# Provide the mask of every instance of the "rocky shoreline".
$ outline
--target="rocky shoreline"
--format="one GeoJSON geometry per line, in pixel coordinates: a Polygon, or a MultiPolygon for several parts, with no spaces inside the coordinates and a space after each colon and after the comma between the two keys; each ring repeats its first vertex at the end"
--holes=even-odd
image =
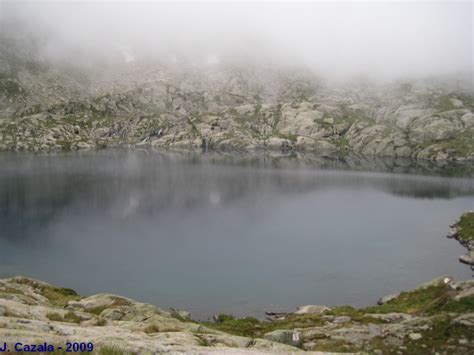
{"type": "Polygon", "coordinates": [[[473,232],[474,228],[474,211],[469,211],[456,220],[450,227],[450,230],[447,236],[449,238],[454,238],[462,245],[467,248],[467,253],[459,257],[460,262],[473,266],[474,266],[474,236],[473,232]]]}
{"type": "Polygon", "coordinates": [[[237,354],[295,353],[302,351],[313,353],[327,353],[422,354],[426,353],[451,354],[471,354],[474,350],[474,280],[457,282],[449,277],[437,278],[412,290],[380,298],[378,305],[359,309],[348,306],[329,307],[317,305],[306,305],[289,314],[277,314],[272,320],[258,320],[250,317],[238,318],[222,314],[216,316],[213,322],[197,322],[192,320],[188,312],[172,309],[168,312],[155,306],[112,294],[104,294],[82,297],[72,290],[53,286],[44,282],[24,277],[15,277],[0,280],[0,338],[11,348],[20,342],[22,347],[41,344],[57,347],[66,342],[92,343],[98,354],[153,354],[157,353],[190,354],[224,353],[237,354]]]}

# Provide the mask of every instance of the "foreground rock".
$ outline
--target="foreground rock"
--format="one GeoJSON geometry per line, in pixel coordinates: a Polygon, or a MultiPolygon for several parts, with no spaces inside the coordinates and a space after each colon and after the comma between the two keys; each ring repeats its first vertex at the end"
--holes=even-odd
{"type": "Polygon", "coordinates": [[[9,344],[17,342],[63,344],[67,341],[92,342],[96,348],[117,353],[227,353],[243,354],[292,353],[304,350],[313,352],[392,353],[411,354],[418,353],[469,354],[474,352],[474,281],[455,282],[450,278],[442,277],[421,285],[417,288],[385,299],[383,305],[357,309],[347,306],[330,308],[316,305],[301,306],[295,313],[287,314],[269,322],[247,317],[238,319],[227,315],[217,315],[214,323],[201,323],[189,321],[189,313],[174,309],[170,312],[127,298],[109,294],[100,294],[82,298],[72,290],[55,287],[44,282],[22,277],[9,278],[0,281],[0,338],[9,344]]]}
{"type": "Polygon", "coordinates": [[[338,307],[308,306],[300,307],[294,312],[271,322],[263,322],[250,318],[235,319],[229,316],[221,315],[212,327],[234,333],[255,337],[261,337],[286,344],[298,346],[309,351],[326,351],[386,354],[394,353],[401,354],[423,354],[427,353],[452,354],[472,354],[474,349],[474,281],[456,282],[448,277],[441,277],[423,284],[411,291],[398,293],[382,298],[382,305],[358,309],[347,306],[338,307]]]}
{"type": "Polygon", "coordinates": [[[92,342],[96,349],[115,349],[125,353],[151,354],[172,352],[177,353],[247,353],[251,354],[268,353],[286,353],[298,351],[297,348],[263,339],[255,339],[227,334],[194,322],[185,322],[154,306],[142,303],[126,298],[108,294],[102,294],[81,298],[73,290],[54,287],[44,282],[22,277],[0,280],[0,338],[12,346],[15,342],[36,343],[65,344],[66,340],[80,342],[92,342]]]}

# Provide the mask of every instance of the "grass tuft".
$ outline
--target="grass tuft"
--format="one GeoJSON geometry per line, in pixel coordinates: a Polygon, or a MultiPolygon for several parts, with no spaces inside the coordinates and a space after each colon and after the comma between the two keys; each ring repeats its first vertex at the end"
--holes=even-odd
{"type": "Polygon", "coordinates": [[[284,319],[270,322],[268,321],[262,321],[252,317],[236,318],[231,315],[219,314],[216,323],[203,323],[207,327],[229,333],[235,335],[253,338],[261,337],[266,333],[279,329],[285,329],[304,328],[323,325],[324,321],[320,315],[300,315],[290,314],[284,319]]]}
{"type": "Polygon", "coordinates": [[[73,290],[68,288],[59,288],[51,286],[42,286],[40,289],[40,293],[49,300],[52,304],[57,306],[62,307],[66,306],[70,300],[79,300],[80,296],[73,290]]]}
{"type": "Polygon", "coordinates": [[[396,298],[382,305],[368,307],[361,310],[367,313],[382,313],[399,312],[411,314],[422,314],[424,313],[431,314],[444,306],[449,300],[451,291],[448,285],[443,284],[412,290],[414,291],[403,292],[396,298]]]}
{"type": "Polygon", "coordinates": [[[75,323],[79,324],[83,319],[77,315],[73,312],[69,311],[64,316],[56,312],[50,312],[46,314],[46,316],[49,320],[53,321],[64,322],[75,323]]]}
{"type": "Polygon", "coordinates": [[[469,212],[464,214],[460,217],[459,223],[458,221],[457,225],[458,233],[458,238],[463,241],[469,241],[474,240],[474,212],[469,212]]]}

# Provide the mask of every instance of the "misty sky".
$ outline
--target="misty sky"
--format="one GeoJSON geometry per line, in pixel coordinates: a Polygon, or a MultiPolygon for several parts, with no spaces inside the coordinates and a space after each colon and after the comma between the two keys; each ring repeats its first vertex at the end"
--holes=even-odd
{"type": "Polygon", "coordinates": [[[70,58],[73,52],[107,57],[108,53],[121,53],[123,60],[132,61],[139,58],[154,57],[170,58],[183,56],[210,63],[228,60],[249,61],[267,65],[308,65],[319,73],[338,76],[367,74],[377,77],[422,76],[465,72],[472,73],[473,61],[473,6],[471,1],[434,1],[416,2],[398,1],[342,2],[284,3],[220,2],[216,3],[184,2],[173,3],[128,1],[84,2],[58,1],[53,2],[0,0],[0,19],[3,31],[19,28],[43,38],[42,50],[47,58],[70,58]]]}

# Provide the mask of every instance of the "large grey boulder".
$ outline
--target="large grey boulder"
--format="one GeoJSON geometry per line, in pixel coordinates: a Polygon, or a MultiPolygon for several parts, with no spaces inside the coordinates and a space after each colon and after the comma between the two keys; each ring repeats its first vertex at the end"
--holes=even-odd
{"type": "Polygon", "coordinates": [[[274,149],[287,150],[291,149],[293,144],[290,140],[282,138],[274,137],[273,137],[269,139],[265,142],[267,148],[274,149]]]}
{"type": "Polygon", "coordinates": [[[471,112],[467,112],[469,113],[465,113],[461,118],[462,122],[464,123],[466,127],[474,127],[474,114],[471,112]]]}
{"type": "Polygon", "coordinates": [[[276,342],[290,345],[295,346],[299,346],[301,343],[300,334],[298,331],[294,330],[288,330],[281,329],[270,332],[264,335],[264,339],[276,342]]]}
{"type": "Polygon", "coordinates": [[[325,306],[319,305],[303,305],[305,306],[301,306],[297,307],[297,310],[293,313],[296,314],[300,315],[309,314],[321,314],[323,313],[331,310],[331,308],[325,306]]]}
{"type": "Polygon", "coordinates": [[[462,255],[459,257],[459,261],[465,264],[472,265],[474,265],[474,251],[471,251],[466,254],[462,255]]]}

